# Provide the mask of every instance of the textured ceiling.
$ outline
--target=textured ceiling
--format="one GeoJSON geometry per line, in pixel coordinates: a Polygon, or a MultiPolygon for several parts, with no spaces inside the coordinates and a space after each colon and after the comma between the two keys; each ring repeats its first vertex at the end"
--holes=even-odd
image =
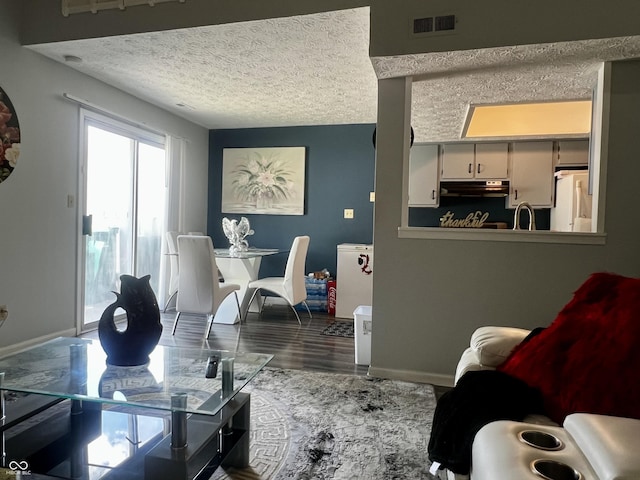
{"type": "Polygon", "coordinates": [[[469,104],[589,98],[599,64],[605,60],[640,57],[640,37],[635,37],[389,57],[369,58],[369,8],[360,8],[334,12],[259,21],[39,45],[28,47],[62,63],[65,55],[80,57],[82,62],[66,62],[69,66],[210,129],[362,123],[375,123],[377,106],[377,78],[414,75],[412,119],[417,141],[448,141],[459,139],[469,104]]]}

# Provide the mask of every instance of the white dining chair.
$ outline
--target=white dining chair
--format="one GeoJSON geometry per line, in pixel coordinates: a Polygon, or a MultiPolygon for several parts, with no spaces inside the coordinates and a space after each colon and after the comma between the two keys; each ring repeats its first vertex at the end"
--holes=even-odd
{"type": "Polygon", "coordinates": [[[176,297],[178,289],[179,273],[178,247],[177,242],[177,238],[180,232],[172,231],[167,231],[165,237],[167,244],[167,254],[169,258],[170,273],[169,286],[168,290],[169,296],[164,306],[163,312],[165,312],[173,299],[176,297]]]}
{"type": "MultiPolygon", "coordinates": [[[[294,238],[285,269],[284,277],[268,277],[252,281],[248,285],[248,289],[255,289],[248,304],[250,306],[259,291],[264,290],[277,295],[286,300],[294,312],[299,324],[301,324],[300,318],[294,306],[302,302],[306,308],[310,318],[312,318],[310,310],[306,302],[307,295],[305,281],[305,266],[307,253],[310,240],[310,236],[298,236],[294,238]]],[[[248,313],[248,307],[245,316],[245,320],[248,313]]],[[[260,306],[261,313],[263,303],[260,306]]]]}
{"type": "Polygon", "coordinates": [[[181,314],[185,313],[206,315],[208,320],[205,339],[209,336],[212,326],[214,317],[220,305],[226,297],[233,293],[235,295],[239,318],[241,319],[241,311],[237,295],[240,285],[229,283],[220,283],[213,244],[210,236],[178,235],[179,278],[176,308],[177,312],[173,326],[172,335],[175,335],[176,328],[181,314]]]}

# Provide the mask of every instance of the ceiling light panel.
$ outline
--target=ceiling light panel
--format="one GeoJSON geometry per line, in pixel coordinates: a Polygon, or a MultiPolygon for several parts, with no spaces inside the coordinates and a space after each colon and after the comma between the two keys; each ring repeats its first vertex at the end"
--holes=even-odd
{"type": "Polygon", "coordinates": [[[462,137],[467,138],[500,137],[521,137],[534,136],[539,137],[571,135],[589,135],[591,128],[591,100],[586,100],[574,101],[508,104],[496,105],[472,105],[469,110],[462,137]]]}

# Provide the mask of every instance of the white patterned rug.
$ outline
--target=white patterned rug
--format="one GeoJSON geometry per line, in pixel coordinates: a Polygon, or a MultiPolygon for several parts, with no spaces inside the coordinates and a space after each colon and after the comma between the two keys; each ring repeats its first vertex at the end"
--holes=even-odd
{"type": "Polygon", "coordinates": [[[219,470],[210,479],[217,480],[296,479],[300,480],[357,479],[375,480],[404,479],[435,479],[428,472],[429,465],[427,449],[436,398],[432,386],[360,376],[265,368],[244,390],[251,392],[251,424],[250,467],[242,470],[219,470]]]}

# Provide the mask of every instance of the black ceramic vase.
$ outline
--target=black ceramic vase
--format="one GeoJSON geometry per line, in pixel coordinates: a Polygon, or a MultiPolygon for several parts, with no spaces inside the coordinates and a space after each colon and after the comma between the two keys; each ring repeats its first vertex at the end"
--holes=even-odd
{"type": "Polygon", "coordinates": [[[98,332],[101,345],[107,354],[107,365],[130,366],[143,365],[149,363],[149,354],[154,350],[158,343],[162,332],[159,309],[155,295],[149,283],[150,275],[139,278],[128,275],[120,276],[121,284],[121,293],[113,292],[116,296],[116,301],[105,309],[99,322],[98,332]],[[121,331],[117,329],[114,320],[114,313],[119,308],[123,309],[127,316],[127,328],[121,331]]]}

